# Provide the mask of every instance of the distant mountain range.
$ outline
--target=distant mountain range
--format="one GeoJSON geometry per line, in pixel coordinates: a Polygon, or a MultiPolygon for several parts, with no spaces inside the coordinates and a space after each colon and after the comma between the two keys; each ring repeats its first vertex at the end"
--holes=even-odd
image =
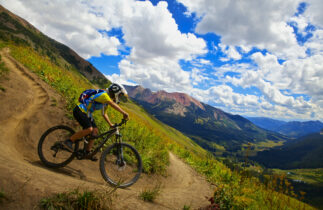
{"type": "Polygon", "coordinates": [[[183,93],[168,93],[164,91],[153,92],[149,89],[144,88],[140,86],[125,86],[131,98],[136,102],[144,107],[147,111],[158,119],[184,133],[203,147],[211,151],[215,150],[215,144],[220,145],[225,147],[226,151],[233,152],[241,149],[242,144],[245,144],[249,142],[257,142],[269,140],[276,141],[287,140],[284,136],[258,127],[244,117],[237,115],[233,115],[203,103],[183,93]]]}
{"type": "Polygon", "coordinates": [[[299,168],[323,168],[323,135],[319,133],[315,133],[300,138],[296,140],[290,141],[278,148],[274,148],[266,151],[258,152],[256,157],[250,157],[250,158],[270,168],[292,169],[299,168]]]}
{"type": "Polygon", "coordinates": [[[297,138],[313,133],[315,133],[320,132],[320,131],[323,127],[323,123],[319,121],[308,121],[304,122],[296,121],[287,122],[278,120],[270,119],[272,118],[256,117],[245,117],[249,120],[258,126],[267,130],[273,131],[290,137],[297,138]]]}

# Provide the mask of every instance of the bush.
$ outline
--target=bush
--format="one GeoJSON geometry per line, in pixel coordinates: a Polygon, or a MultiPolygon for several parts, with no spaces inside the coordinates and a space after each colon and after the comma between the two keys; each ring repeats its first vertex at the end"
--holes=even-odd
{"type": "Polygon", "coordinates": [[[10,71],[9,70],[5,65],[5,64],[2,60],[1,54],[0,56],[0,78],[1,78],[6,74],[10,71]]]}
{"type": "Polygon", "coordinates": [[[69,209],[88,210],[92,210],[111,209],[112,204],[112,200],[111,196],[115,189],[111,191],[107,192],[91,191],[86,190],[82,192],[78,189],[68,192],[59,193],[50,197],[41,199],[39,205],[43,209],[60,209],[65,210],[69,209]]]}
{"type": "Polygon", "coordinates": [[[162,185],[159,184],[155,185],[155,187],[151,189],[147,189],[141,192],[139,196],[140,198],[141,199],[145,201],[152,202],[155,200],[160,193],[161,191],[161,186],[162,185]]]}
{"type": "Polygon", "coordinates": [[[1,189],[0,194],[0,203],[4,202],[3,201],[8,199],[5,193],[5,191],[4,193],[1,189]]]}

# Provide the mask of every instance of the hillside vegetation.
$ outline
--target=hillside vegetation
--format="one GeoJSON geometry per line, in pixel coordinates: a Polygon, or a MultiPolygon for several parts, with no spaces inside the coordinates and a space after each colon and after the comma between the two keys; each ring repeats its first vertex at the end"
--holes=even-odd
{"type": "Polygon", "coordinates": [[[323,148],[323,135],[317,134],[312,134],[290,142],[278,148],[274,148],[266,151],[258,152],[257,156],[251,158],[270,168],[293,169],[302,168],[323,168],[323,158],[322,154],[323,148]]]}
{"type": "MultiPolygon", "coordinates": [[[[190,139],[174,129],[163,124],[149,115],[140,107],[135,104],[130,102],[121,106],[130,113],[130,120],[122,132],[125,140],[137,148],[142,157],[143,163],[143,169],[146,174],[164,174],[169,162],[168,150],[172,151],[190,165],[198,172],[206,176],[209,181],[214,184],[215,188],[214,195],[212,195],[215,207],[223,209],[312,209],[312,207],[298,200],[303,198],[303,195],[293,191],[290,183],[286,182],[283,176],[279,177],[267,177],[265,181],[266,184],[262,184],[258,179],[250,176],[246,173],[241,173],[236,171],[232,171],[219,162],[214,159],[213,155],[205,151],[190,139]]],[[[29,25],[25,26],[15,18],[7,13],[4,9],[1,9],[0,45],[0,49],[9,49],[12,57],[27,68],[36,74],[63,96],[66,101],[66,108],[70,113],[75,104],[80,93],[85,89],[90,88],[94,88],[101,84],[95,84],[91,83],[91,78],[85,78],[86,74],[80,73],[79,69],[58,50],[51,51],[51,44],[43,39],[47,38],[29,25]],[[43,47],[42,43],[49,44],[43,47]]],[[[107,130],[108,126],[101,118],[96,115],[95,118],[100,131],[107,130]]],[[[122,116],[118,113],[110,109],[109,116],[113,122],[118,122],[122,116]]]]}

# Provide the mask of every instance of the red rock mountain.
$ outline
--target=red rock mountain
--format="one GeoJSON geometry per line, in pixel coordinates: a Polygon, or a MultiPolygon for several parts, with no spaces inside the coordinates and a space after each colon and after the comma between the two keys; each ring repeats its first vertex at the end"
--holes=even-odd
{"type": "Polygon", "coordinates": [[[271,140],[275,141],[282,140],[281,136],[274,133],[266,131],[256,126],[248,120],[238,115],[233,115],[211,106],[198,101],[186,94],[177,92],[173,93],[162,91],[153,92],[149,89],[144,88],[140,86],[125,86],[130,97],[137,103],[143,106],[146,110],[148,112],[163,122],[179,130],[194,140],[203,147],[211,151],[214,151],[214,146],[212,142],[222,145],[229,151],[235,151],[240,150],[242,144],[252,142],[271,140]]]}
{"type": "Polygon", "coordinates": [[[190,106],[193,104],[203,110],[205,110],[205,107],[199,101],[188,95],[184,93],[175,92],[171,93],[161,90],[156,92],[152,92],[150,89],[146,89],[141,86],[126,86],[127,89],[130,97],[139,99],[147,102],[151,104],[156,104],[161,101],[173,101],[186,107],[190,106]]]}

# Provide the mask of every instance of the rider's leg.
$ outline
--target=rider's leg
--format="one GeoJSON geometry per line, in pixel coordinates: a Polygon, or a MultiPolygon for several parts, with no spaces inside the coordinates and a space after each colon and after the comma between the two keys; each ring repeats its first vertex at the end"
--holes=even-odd
{"type": "Polygon", "coordinates": [[[89,127],[89,128],[79,131],[72,135],[70,138],[71,141],[74,142],[78,139],[82,139],[81,138],[88,135],[92,133],[94,129],[92,128],[94,127],[89,127]]]}
{"type": "MultiPolygon", "coordinates": [[[[88,152],[91,151],[91,147],[92,148],[94,143],[94,139],[91,140],[90,139],[86,149],[88,152]]],[[[98,134],[98,128],[96,127],[94,127],[92,132],[92,136],[97,136],[98,134]]]]}
{"type": "Polygon", "coordinates": [[[93,128],[91,127],[86,129],[85,129],[78,132],[74,134],[68,139],[63,142],[64,147],[70,151],[71,152],[73,152],[73,143],[78,139],[80,139],[85,136],[89,134],[93,131],[93,128]]]}
{"type": "Polygon", "coordinates": [[[77,106],[76,106],[73,111],[73,115],[74,117],[83,128],[84,129],[78,132],[77,132],[70,137],[70,140],[73,142],[77,141],[76,140],[81,138],[92,133],[93,131],[93,127],[95,127],[97,126],[93,126],[91,120],[87,115],[86,113],[82,112],[80,108],[77,106]]]}
{"type": "Polygon", "coordinates": [[[63,142],[63,144],[65,147],[67,149],[72,152],[73,152],[73,144],[77,139],[81,139],[83,137],[92,133],[93,131],[93,127],[91,121],[91,120],[87,115],[86,113],[82,112],[78,106],[76,106],[73,111],[73,115],[74,117],[83,128],[84,129],[74,134],[68,139],[63,142]]]}

